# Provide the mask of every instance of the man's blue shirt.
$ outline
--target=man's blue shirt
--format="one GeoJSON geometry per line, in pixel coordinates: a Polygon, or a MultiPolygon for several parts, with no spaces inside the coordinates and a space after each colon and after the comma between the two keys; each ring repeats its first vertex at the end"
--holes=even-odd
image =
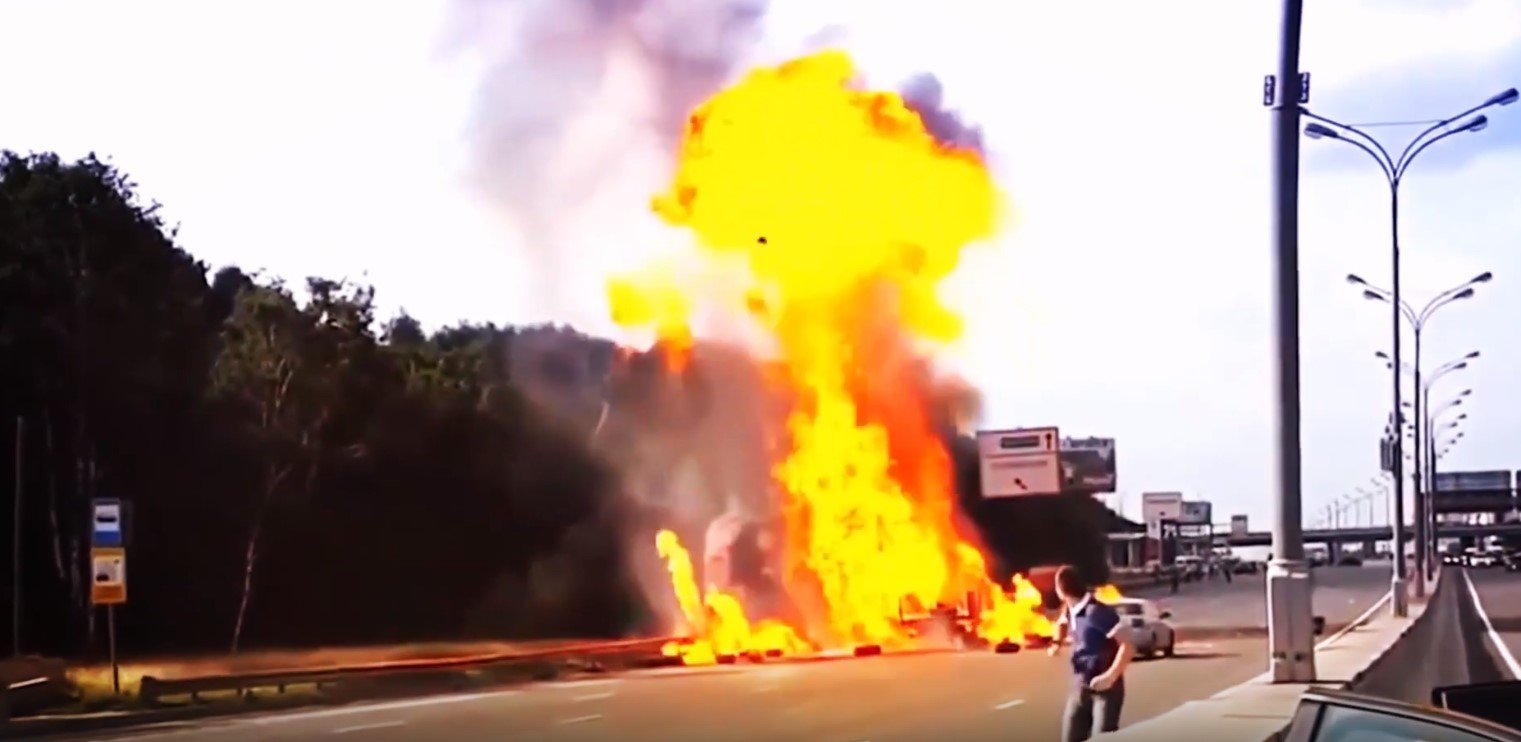
{"type": "Polygon", "coordinates": [[[1110,606],[1096,600],[1090,593],[1068,610],[1068,634],[1072,643],[1071,661],[1074,672],[1085,682],[1107,671],[1112,665],[1118,653],[1118,642],[1110,635],[1121,622],[1119,614],[1110,606]]]}

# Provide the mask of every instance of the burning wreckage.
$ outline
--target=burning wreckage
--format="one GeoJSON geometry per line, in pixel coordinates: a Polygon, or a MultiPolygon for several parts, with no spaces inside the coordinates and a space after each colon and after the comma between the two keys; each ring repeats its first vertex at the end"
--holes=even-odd
{"type": "Polygon", "coordinates": [[[767,492],[707,525],[701,573],[675,529],[659,531],[653,545],[664,564],[681,618],[666,653],[688,664],[837,652],[859,654],[953,645],[1015,648],[1053,635],[1040,590],[1019,574],[1005,585],[990,579],[986,552],[958,505],[954,463],[943,436],[932,353],[961,333],[961,320],[937,294],[938,284],[958,266],[963,250],[996,232],[1001,199],[975,138],[952,137],[898,93],[864,89],[848,56],[828,51],[752,72],[692,111],[683,133],[674,181],[652,204],[658,216],[694,237],[691,252],[608,283],[613,319],[626,328],[653,330],[670,375],[680,377],[692,361],[700,316],[742,318],[763,396],[780,400],[777,429],[757,438],[767,492]]]}

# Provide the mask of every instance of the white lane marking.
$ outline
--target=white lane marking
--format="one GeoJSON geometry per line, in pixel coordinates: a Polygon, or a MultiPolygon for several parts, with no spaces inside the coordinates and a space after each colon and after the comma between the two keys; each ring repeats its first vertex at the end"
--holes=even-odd
{"type": "Polygon", "coordinates": [[[249,719],[248,723],[260,725],[372,712],[465,702],[490,698],[500,698],[521,694],[518,690],[499,691],[415,699],[385,703],[348,706],[338,708],[249,719]]]}
{"type": "Polygon", "coordinates": [[[613,678],[611,679],[602,679],[569,681],[550,684],[548,687],[559,689],[570,690],[590,688],[617,684],[622,680],[613,678]]]}
{"type": "Polygon", "coordinates": [[[601,700],[614,697],[616,693],[608,691],[610,692],[597,693],[578,696],[574,699],[577,702],[583,702],[601,700]]]}
{"type": "Polygon", "coordinates": [[[994,710],[1006,710],[1026,703],[1024,699],[1016,699],[1000,703],[994,706],[994,710]]]}
{"type": "Polygon", "coordinates": [[[332,734],[344,734],[361,731],[365,731],[403,726],[406,722],[398,721],[390,721],[388,722],[381,722],[344,727],[333,730],[332,734]]]}
{"type": "Polygon", "coordinates": [[[1466,570],[1463,570],[1463,577],[1474,605],[1484,625],[1490,639],[1502,656],[1513,679],[1521,679],[1521,667],[1506,644],[1502,641],[1485,610],[1475,587],[1466,570]]]}
{"type": "Polygon", "coordinates": [[[581,723],[599,720],[604,717],[600,714],[590,714],[592,715],[581,716],[564,719],[558,721],[559,724],[565,725],[581,723]]]}

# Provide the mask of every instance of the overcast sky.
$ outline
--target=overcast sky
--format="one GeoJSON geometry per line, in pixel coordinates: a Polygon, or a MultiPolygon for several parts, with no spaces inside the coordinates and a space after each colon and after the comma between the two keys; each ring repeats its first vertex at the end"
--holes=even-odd
{"type": "MultiPolygon", "coordinates": [[[[774,0],[761,57],[779,55],[826,28],[886,85],[927,69],[943,80],[948,98],[981,126],[1017,217],[995,244],[982,248],[951,287],[971,326],[953,360],[985,393],[987,427],[1057,424],[1068,434],[1115,436],[1124,509],[1134,518],[1143,491],[1178,491],[1214,502],[1217,522],[1243,512],[1261,529],[1269,515],[1268,113],[1260,104],[1262,76],[1274,66],[1275,1],[1050,2],[774,0]]],[[[599,332],[608,330],[600,283],[610,266],[632,259],[606,245],[647,228],[646,197],[663,186],[656,168],[630,169],[588,225],[553,309],[529,301],[536,279],[518,235],[464,180],[469,154],[463,136],[481,62],[443,48],[448,9],[442,2],[5,0],[0,3],[0,148],[109,155],[180,225],[183,245],[213,266],[232,264],[293,278],[315,274],[372,281],[387,307],[404,307],[432,326],[463,318],[507,322],[556,318],[599,332]]],[[[1489,269],[1497,278],[1432,321],[1425,349],[1432,366],[1477,348],[1483,358],[1439,384],[1437,399],[1473,387],[1463,438],[1443,464],[1450,469],[1520,469],[1521,355],[1515,323],[1521,308],[1521,106],[1494,110],[1487,131],[1451,137],[1420,157],[1403,191],[1404,287],[1412,304],[1489,269]]],[[[1304,142],[1301,223],[1304,485],[1308,517],[1377,474],[1376,442],[1389,406],[1390,378],[1372,353],[1388,346],[1389,316],[1343,281],[1349,271],[1385,286],[1390,280],[1387,189],[1369,158],[1341,143],[1304,142]]],[[[1514,0],[1327,0],[1306,3],[1303,68],[1313,74],[1311,109],[1351,124],[1445,118],[1521,81],[1521,3],[1514,0]]],[[[1420,127],[1373,129],[1399,147],[1420,127]]]]}

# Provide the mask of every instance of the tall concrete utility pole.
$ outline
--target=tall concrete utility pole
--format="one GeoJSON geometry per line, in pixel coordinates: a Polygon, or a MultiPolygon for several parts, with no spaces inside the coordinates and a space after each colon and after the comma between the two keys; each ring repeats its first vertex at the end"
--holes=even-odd
{"type": "Polygon", "coordinates": [[[1298,201],[1300,98],[1301,88],[1299,66],[1302,11],[1302,0],[1282,0],[1276,80],[1270,100],[1273,216],[1270,231],[1273,257],[1271,275],[1275,395],[1276,403],[1273,414],[1274,450],[1270,480],[1276,499],[1272,532],[1273,557],[1267,573],[1270,672],[1274,682],[1311,682],[1316,676],[1313,646],[1312,581],[1305,561],[1302,526],[1299,362],[1298,201]]]}

